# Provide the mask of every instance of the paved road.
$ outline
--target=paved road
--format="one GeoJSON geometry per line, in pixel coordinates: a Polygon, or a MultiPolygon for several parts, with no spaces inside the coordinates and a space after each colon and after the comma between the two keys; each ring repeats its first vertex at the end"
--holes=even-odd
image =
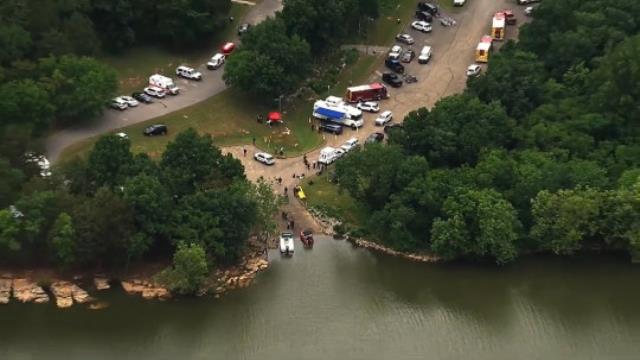
{"type": "MultiPolygon", "coordinates": [[[[169,96],[152,104],[146,105],[142,104],[136,108],[129,109],[123,112],[111,109],[107,110],[102,116],[91,123],[77,127],[65,129],[52,134],[46,141],[46,154],[51,161],[55,162],[65,147],[93,136],[109,132],[119,128],[148,120],[179,110],[205,100],[223,91],[226,87],[222,78],[223,70],[208,71],[204,64],[200,64],[199,69],[203,74],[204,79],[200,82],[177,79],[177,84],[181,89],[181,94],[175,97],[169,96]]],[[[282,0],[262,0],[250,9],[242,21],[257,24],[269,16],[282,9],[282,0]]]]}
{"type": "MultiPolygon", "coordinates": [[[[417,40],[413,47],[418,53],[423,45],[432,45],[433,56],[428,65],[421,65],[414,61],[406,66],[406,72],[415,76],[419,79],[418,83],[405,85],[398,89],[389,88],[391,98],[380,103],[381,111],[392,110],[395,122],[401,121],[407,113],[420,107],[432,107],[439,99],[463,91],[466,85],[465,71],[468,65],[474,62],[475,48],[481,37],[490,32],[491,18],[496,11],[507,8],[513,9],[520,24],[527,19],[523,13],[523,7],[518,7],[509,0],[472,0],[465,7],[450,15],[458,22],[456,27],[444,27],[435,22],[433,32],[429,34],[424,34],[411,30],[407,23],[407,31],[417,40]]],[[[283,183],[274,187],[278,193],[283,193],[284,186],[291,190],[300,181],[293,174],[311,174],[304,165],[301,157],[278,160],[275,165],[267,167],[253,160],[252,155],[257,149],[247,145],[248,154],[244,158],[242,146],[224,149],[242,161],[249,179],[254,180],[261,176],[272,181],[275,177],[283,177],[283,183]]],[[[357,131],[345,130],[341,136],[325,134],[327,146],[338,146],[350,137],[357,137],[361,144],[370,133],[383,130],[374,126],[375,114],[365,114],[365,126],[357,131]]],[[[285,210],[299,217],[301,226],[317,228],[304,209],[297,200],[293,200],[285,210]]],[[[381,68],[369,77],[368,81],[381,81],[381,73],[386,70],[381,68]]],[[[319,154],[319,149],[306,154],[310,162],[317,161],[319,154]]],[[[508,38],[516,38],[518,28],[511,25],[507,31],[508,38]]]]}

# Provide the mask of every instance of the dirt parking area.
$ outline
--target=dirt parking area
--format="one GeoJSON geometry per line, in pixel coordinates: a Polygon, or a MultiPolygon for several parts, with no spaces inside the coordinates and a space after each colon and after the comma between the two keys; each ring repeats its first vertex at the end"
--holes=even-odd
{"type": "MultiPolygon", "coordinates": [[[[428,45],[432,47],[432,57],[428,64],[422,65],[417,63],[417,57],[409,64],[405,64],[405,72],[418,78],[418,83],[404,84],[401,88],[395,89],[388,86],[390,98],[380,103],[381,112],[388,109],[393,112],[394,122],[399,122],[411,111],[421,107],[431,108],[439,99],[463,91],[466,85],[466,67],[474,62],[475,48],[483,35],[489,34],[492,16],[497,10],[512,9],[518,21],[518,25],[507,27],[507,39],[517,38],[517,26],[529,20],[523,13],[524,8],[508,0],[469,0],[465,6],[450,12],[445,11],[445,15],[454,18],[457,24],[451,27],[445,27],[434,20],[432,33],[424,34],[410,28],[410,24],[406,24],[406,32],[413,36],[416,42],[411,47],[418,53],[423,46],[428,45]]],[[[306,220],[300,221],[301,225],[307,227],[314,227],[313,223],[299,203],[292,197],[291,190],[300,180],[294,174],[308,176],[316,172],[306,168],[301,157],[276,160],[276,165],[266,166],[253,160],[253,153],[258,150],[250,146],[223,149],[242,161],[249,179],[254,180],[261,176],[270,181],[278,177],[284,178],[282,184],[274,183],[274,190],[282,195],[286,186],[291,200],[286,210],[306,220]],[[247,155],[243,157],[243,148],[247,148],[247,155]]],[[[339,146],[351,137],[357,137],[362,144],[369,134],[383,129],[374,125],[374,121],[377,115],[364,113],[364,126],[356,131],[346,129],[340,137],[330,134],[325,135],[327,146],[339,146]]],[[[386,71],[383,64],[384,54],[380,58],[379,70],[370,75],[369,82],[381,81],[381,74],[386,71]]],[[[318,159],[320,148],[307,154],[308,161],[312,162],[318,159]]],[[[333,94],[339,96],[344,94],[333,94]]]]}

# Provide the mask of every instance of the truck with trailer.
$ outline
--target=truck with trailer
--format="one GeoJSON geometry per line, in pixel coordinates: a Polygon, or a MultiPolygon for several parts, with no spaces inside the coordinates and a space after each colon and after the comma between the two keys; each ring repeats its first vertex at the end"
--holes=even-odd
{"type": "Polygon", "coordinates": [[[149,81],[149,85],[163,89],[166,92],[172,95],[177,95],[180,89],[175,84],[172,78],[167,77],[163,75],[158,74],[150,75],[149,81]]]}
{"type": "Polygon", "coordinates": [[[382,83],[371,83],[373,84],[355,86],[347,88],[347,90],[344,98],[346,102],[353,103],[371,101],[376,101],[388,98],[388,94],[387,89],[382,83]]]}
{"type": "Polygon", "coordinates": [[[314,103],[313,112],[313,117],[325,121],[355,129],[363,126],[362,111],[351,106],[345,105],[333,104],[323,100],[319,100],[314,103]]]}

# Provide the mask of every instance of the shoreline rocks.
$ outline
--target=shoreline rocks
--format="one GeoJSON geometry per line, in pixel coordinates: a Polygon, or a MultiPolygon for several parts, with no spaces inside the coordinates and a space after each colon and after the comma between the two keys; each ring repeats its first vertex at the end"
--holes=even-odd
{"type": "Polygon", "coordinates": [[[221,270],[216,271],[215,275],[216,279],[216,284],[210,287],[214,295],[214,298],[218,298],[223,294],[231,290],[245,288],[251,285],[258,272],[266,270],[270,264],[261,251],[257,256],[245,258],[240,264],[240,265],[223,271],[221,270]]]}
{"type": "Polygon", "coordinates": [[[110,286],[109,280],[103,277],[95,277],[93,281],[94,281],[94,285],[97,290],[99,291],[106,290],[110,289],[111,285],[110,286]]]}
{"type": "Polygon", "coordinates": [[[54,296],[56,300],[56,305],[60,308],[66,308],[71,307],[74,303],[79,304],[84,304],[92,300],[88,293],[77,285],[67,281],[56,281],[51,285],[50,289],[54,296]]]}
{"type": "Polygon", "coordinates": [[[149,281],[137,279],[133,279],[126,281],[121,281],[121,285],[123,289],[127,294],[132,295],[141,295],[145,299],[149,300],[153,299],[164,300],[171,298],[171,293],[165,288],[149,281]]]}
{"type": "Polygon", "coordinates": [[[437,256],[429,254],[423,254],[409,253],[398,251],[392,249],[379,244],[373,242],[360,239],[354,239],[350,238],[349,240],[356,246],[368,249],[389,255],[402,258],[416,262],[433,263],[441,261],[437,256]]]}
{"type": "Polygon", "coordinates": [[[13,279],[13,297],[17,300],[23,303],[34,302],[32,303],[41,304],[48,303],[50,299],[48,294],[43,290],[43,288],[27,279],[23,278],[13,279]]]}
{"type": "Polygon", "coordinates": [[[10,279],[4,278],[0,278],[0,304],[8,304],[10,300],[11,296],[12,286],[12,280],[10,279]]]}

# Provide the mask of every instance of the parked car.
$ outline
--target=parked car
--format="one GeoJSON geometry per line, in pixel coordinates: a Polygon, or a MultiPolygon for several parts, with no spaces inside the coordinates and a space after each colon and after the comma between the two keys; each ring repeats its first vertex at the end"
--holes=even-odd
{"type": "Polygon", "coordinates": [[[382,78],[383,81],[393,87],[397,88],[402,86],[403,82],[401,78],[397,74],[386,72],[388,73],[383,73],[382,78]]]}
{"type": "Polygon", "coordinates": [[[480,65],[476,64],[472,64],[471,66],[470,64],[466,71],[466,75],[469,77],[474,77],[479,75],[481,71],[481,69],[480,65]]]}
{"type": "Polygon", "coordinates": [[[147,136],[166,135],[168,132],[168,128],[166,125],[162,124],[156,124],[148,127],[144,129],[143,133],[146,137],[147,136]]]}
{"type": "Polygon", "coordinates": [[[356,107],[361,110],[364,111],[373,113],[377,113],[379,110],[379,105],[377,102],[371,101],[367,101],[369,102],[362,102],[358,103],[356,107]]]}
{"type": "Polygon", "coordinates": [[[164,98],[166,95],[165,91],[162,89],[154,86],[144,87],[144,93],[150,96],[158,98],[164,98]]]}
{"type": "Polygon", "coordinates": [[[421,2],[419,3],[418,4],[418,9],[421,11],[425,11],[431,14],[431,15],[435,15],[438,14],[438,6],[434,4],[432,4],[428,2],[421,2]]]}
{"type": "Polygon", "coordinates": [[[25,159],[25,163],[30,164],[34,164],[38,167],[40,176],[43,177],[49,177],[52,173],[50,167],[51,167],[50,162],[44,155],[33,152],[28,152],[24,154],[25,159]]]}
{"type": "Polygon", "coordinates": [[[403,50],[401,46],[397,45],[394,45],[391,49],[387,57],[388,59],[399,60],[399,58],[403,50]]]}
{"type": "Polygon", "coordinates": [[[124,101],[121,97],[117,97],[111,100],[110,107],[115,109],[123,111],[127,109],[128,107],[128,105],[126,101],[124,101]]]}
{"type": "Polygon", "coordinates": [[[401,57],[401,61],[407,63],[409,63],[414,59],[415,55],[415,51],[411,49],[407,49],[402,53],[401,57]]]}
{"type": "Polygon", "coordinates": [[[322,123],[319,127],[321,130],[327,132],[332,133],[337,135],[341,134],[343,130],[342,126],[334,124],[322,123]]]}
{"type": "Polygon", "coordinates": [[[133,92],[131,96],[138,101],[143,103],[148,104],[153,102],[153,98],[143,92],[133,92]]]}
{"type": "Polygon", "coordinates": [[[237,31],[238,36],[242,36],[244,34],[251,28],[251,24],[245,23],[243,24],[241,24],[238,28],[238,33],[237,31]]]}
{"type": "Polygon", "coordinates": [[[401,33],[396,35],[396,40],[402,43],[404,43],[410,45],[415,43],[415,42],[414,38],[410,35],[406,33],[401,33]]]}
{"type": "Polygon", "coordinates": [[[534,8],[533,6],[527,6],[524,10],[524,14],[528,16],[531,16],[533,14],[534,8]]]}
{"type": "Polygon", "coordinates": [[[346,151],[340,147],[335,150],[335,155],[337,160],[346,154],[346,151]]]}
{"type": "Polygon", "coordinates": [[[376,118],[375,123],[376,126],[383,126],[392,121],[393,117],[391,111],[388,110],[383,112],[376,118]]]}
{"type": "Polygon", "coordinates": [[[187,79],[199,81],[202,80],[202,74],[194,69],[190,67],[184,66],[179,66],[176,70],[176,75],[187,79]]]}
{"type": "Polygon", "coordinates": [[[520,5],[524,5],[536,3],[542,1],[540,0],[517,0],[517,3],[520,5]]]}
{"type": "Polygon", "coordinates": [[[425,21],[413,21],[411,24],[411,28],[422,32],[427,33],[432,31],[432,27],[431,24],[425,21]]]}
{"type": "Polygon", "coordinates": [[[124,139],[128,139],[128,135],[126,133],[122,132],[117,132],[119,133],[115,133],[114,135],[120,138],[124,139]]]}
{"type": "Polygon", "coordinates": [[[207,69],[211,70],[215,70],[219,68],[225,63],[225,59],[226,59],[225,55],[221,53],[216,53],[207,63],[207,69]]]}
{"type": "Polygon", "coordinates": [[[385,66],[391,70],[398,73],[403,74],[405,69],[403,64],[401,64],[399,60],[388,58],[385,61],[385,66]]]}
{"type": "Polygon", "coordinates": [[[421,49],[420,54],[418,57],[418,63],[422,64],[426,64],[428,63],[430,59],[432,54],[431,50],[431,46],[425,46],[421,49]]]}
{"type": "Polygon", "coordinates": [[[140,104],[139,103],[137,100],[130,96],[120,96],[120,100],[121,99],[127,103],[128,107],[136,107],[140,104]]]}
{"type": "Polygon", "coordinates": [[[365,144],[378,143],[382,142],[384,139],[384,134],[379,132],[373,132],[375,133],[370,134],[365,141],[365,144]]]}
{"type": "Polygon", "coordinates": [[[403,128],[403,125],[401,124],[388,124],[390,125],[385,125],[383,131],[384,129],[384,133],[389,133],[403,128]]]}
{"type": "Polygon", "coordinates": [[[272,155],[269,154],[264,152],[259,152],[254,154],[254,159],[257,161],[266,165],[271,165],[275,164],[275,160],[272,155]]]}
{"type": "Polygon", "coordinates": [[[418,10],[415,12],[415,16],[418,20],[423,21],[430,23],[433,21],[433,16],[429,13],[425,11],[418,10]]]}
{"type": "Polygon", "coordinates": [[[345,151],[345,152],[349,152],[357,148],[359,142],[357,138],[350,138],[350,139],[346,141],[342,146],[341,144],[341,149],[345,151]]]}
{"type": "Polygon", "coordinates": [[[453,0],[453,5],[456,6],[463,6],[466,2],[466,0],[453,0]]]}
{"type": "Polygon", "coordinates": [[[227,56],[233,52],[235,48],[235,44],[232,42],[226,42],[221,48],[223,54],[227,56]]]}
{"type": "Polygon", "coordinates": [[[508,9],[503,9],[505,10],[499,11],[504,14],[506,24],[509,25],[514,25],[517,23],[517,19],[514,14],[512,10],[508,9]]]}

